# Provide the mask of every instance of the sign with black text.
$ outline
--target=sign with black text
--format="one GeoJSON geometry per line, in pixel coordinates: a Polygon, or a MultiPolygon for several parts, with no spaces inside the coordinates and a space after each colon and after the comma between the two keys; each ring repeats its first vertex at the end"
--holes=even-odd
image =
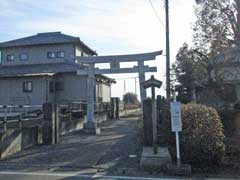
{"type": "Polygon", "coordinates": [[[179,102],[171,102],[171,128],[173,132],[178,132],[182,131],[182,127],[181,112],[181,103],[179,102]]]}

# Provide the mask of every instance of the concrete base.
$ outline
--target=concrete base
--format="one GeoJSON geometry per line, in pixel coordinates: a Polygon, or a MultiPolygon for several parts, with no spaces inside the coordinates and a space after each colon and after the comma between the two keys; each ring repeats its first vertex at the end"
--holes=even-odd
{"type": "Polygon", "coordinates": [[[190,176],[191,174],[191,165],[187,164],[181,164],[178,166],[175,164],[169,164],[166,166],[167,174],[175,176],[190,176]]]}
{"type": "Polygon", "coordinates": [[[140,162],[140,166],[146,168],[162,168],[162,167],[167,165],[167,164],[171,163],[171,158],[170,154],[168,150],[168,148],[164,147],[159,147],[158,149],[158,153],[156,154],[153,153],[153,147],[143,147],[142,155],[141,158],[140,162]]]}
{"type": "Polygon", "coordinates": [[[96,134],[94,135],[99,134],[101,133],[100,128],[98,128],[94,122],[87,122],[83,124],[83,131],[88,134],[96,134]]]}

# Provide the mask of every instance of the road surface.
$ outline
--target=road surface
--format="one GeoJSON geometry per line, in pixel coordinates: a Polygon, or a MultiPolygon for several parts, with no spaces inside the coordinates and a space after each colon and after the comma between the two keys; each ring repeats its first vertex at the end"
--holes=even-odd
{"type": "Polygon", "coordinates": [[[93,180],[91,179],[100,180],[236,180],[239,178],[234,179],[218,178],[200,178],[202,177],[190,178],[164,178],[141,177],[125,176],[109,176],[101,174],[88,174],[68,173],[57,173],[37,172],[33,173],[25,172],[13,172],[7,171],[9,172],[0,172],[0,180],[93,180]]]}

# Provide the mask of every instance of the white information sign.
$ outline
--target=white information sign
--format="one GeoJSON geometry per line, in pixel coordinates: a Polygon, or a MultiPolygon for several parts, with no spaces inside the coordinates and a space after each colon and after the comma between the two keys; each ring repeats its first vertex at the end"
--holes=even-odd
{"type": "Polygon", "coordinates": [[[171,102],[171,122],[172,132],[178,132],[182,131],[182,127],[181,112],[181,103],[179,102],[171,102]]]}

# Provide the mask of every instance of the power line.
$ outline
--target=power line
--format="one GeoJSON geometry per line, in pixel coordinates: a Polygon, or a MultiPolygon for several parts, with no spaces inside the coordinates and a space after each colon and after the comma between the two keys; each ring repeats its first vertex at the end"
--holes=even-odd
{"type": "Polygon", "coordinates": [[[152,2],[152,0],[148,0],[157,18],[161,25],[164,27],[164,24],[159,15],[152,2]]]}
{"type": "Polygon", "coordinates": [[[122,78],[113,78],[116,80],[125,80],[138,78],[138,76],[134,77],[130,77],[122,78]]]}

